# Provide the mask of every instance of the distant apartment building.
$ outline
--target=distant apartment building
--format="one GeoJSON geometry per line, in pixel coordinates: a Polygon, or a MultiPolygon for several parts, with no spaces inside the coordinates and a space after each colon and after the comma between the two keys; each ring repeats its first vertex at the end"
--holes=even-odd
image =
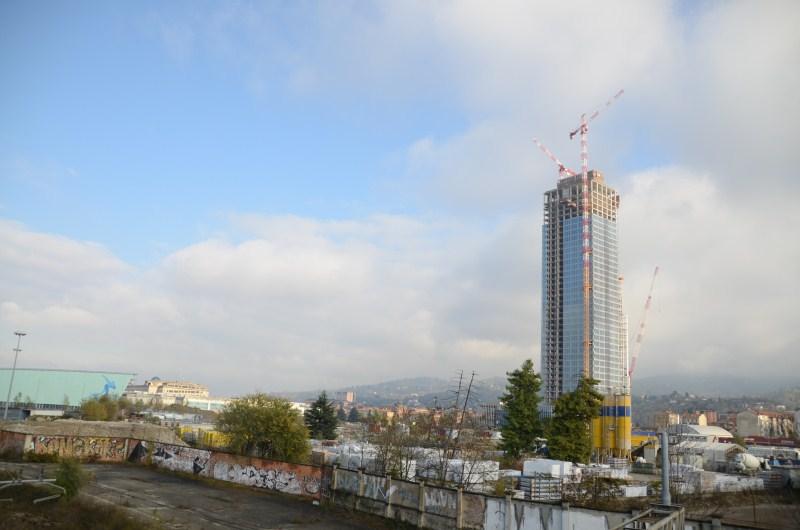
{"type": "Polygon", "coordinates": [[[790,412],[781,412],[758,410],[746,410],[737,414],[736,419],[736,431],[739,436],[746,437],[785,438],[791,438],[795,433],[795,415],[790,412]]]}
{"type": "Polygon", "coordinates": [[[713,410],[707,410],[702,412],[706,415],[707,426],[708,425],[717,425],[719,421],[719,419],[717,411],[713,410]]]}
{"type": "Polygon", "coordinates": [[[707,426],[708,424],[707,417],[704,412],[691,412],[687,413],[681,414],[681,417],[684,423],[692,425],[707,426]]]}
{"type": "Polygon", "coordinates": [[[661,411],[650,415],[647,419],[648,426],[652,427],[658,430],[665,429],[671,425],[676,425],[681,423],[681,417],[678,413],[670,411],[661,411]]]}
{"type": "Polygon", "coordinates": [[[495,403],[491,404],[481,404],[478,413],[478,425],[487,429],[497,429],[501,428],[505,421],[505,410],[500,404],[495,403]]]}
{"type": "Polygon", "coordinates": [[[355,402],[356,398],[356,393],[353,391],[339,391],[334,393],[334,400],[341,402],[345,404],[351,404],[355,402]]]}

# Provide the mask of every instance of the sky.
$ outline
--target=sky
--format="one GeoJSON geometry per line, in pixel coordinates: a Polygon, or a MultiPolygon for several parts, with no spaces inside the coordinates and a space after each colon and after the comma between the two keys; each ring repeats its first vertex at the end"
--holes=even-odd
{"type": "Polygon", "coordinates": [[[624,87],[625,94],[590,126],[589,162],[621,193],[619,228],[625,309],[633,330],[640,322],[653,268],[661,267],[636,375],[717,373],[735,375],[800,373],[800,259],[797,124],[800,119],[800,6],[797,2],[457,2],[4,2],[0,4],[0,312],[0,364],[11,364],[16,330],[26,330],[19,366],[118,371],[205,383],[215,395],[341,387],[407,377],[450,377],[459,369],[486,377],[503,375],[531,357],[539,368],[542,194],[557,182],[558,170],[531,141],[537,136],[574,170],[579,164],[579,146],[567,136],[581,118],[624,87]]]}

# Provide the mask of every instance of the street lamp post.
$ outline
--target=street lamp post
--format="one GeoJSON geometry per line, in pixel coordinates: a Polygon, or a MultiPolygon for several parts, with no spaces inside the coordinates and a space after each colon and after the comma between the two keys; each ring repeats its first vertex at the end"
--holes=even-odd
{"type": "Polygon", "coordinates": [[[8,407],[11,395],[15,373],[18,355],[22,350],[20,348],[21,338],[27,333],[19,331],[14,331],[15,335],[17,335],[18,339],[17,347],[14,350],[15,354],[8,391],[7,398],[5,402],[4,412],[3,416],[3,420],[6,421],[7,417],[8,407]]]}

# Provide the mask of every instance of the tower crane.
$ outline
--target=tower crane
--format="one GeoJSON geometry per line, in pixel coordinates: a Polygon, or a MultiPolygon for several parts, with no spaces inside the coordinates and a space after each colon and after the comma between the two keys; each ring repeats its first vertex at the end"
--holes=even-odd
{"type": "Polygon", "coordinates": [[[563,178],[564,175],[569,176],[575,176],[575,172],[565,166],[551,151],[538,140],[538,137],[533,139],[536,144],[544,153],[549,158],[555,163],[556,163],[559,169],[559,176],[563,178]]]}
{"type": "Polygon", "coordinates": [[[628,379],[632,378],[636,365],[637,360],[641,350],[641,347],[644,336],[647,316],[652,302],[652,296],[657,275],[659,271],[659,267],[656,265],[652,278],[642,317],[638,330],[634,345],[634,349],[628,373],[628,379]]]}
{"type": "Polygon", "coordinates": [[[625,92],[622,88],[611,98],[606,102],[605,106],[596,110],[587,118],[586,112],[580,116],[580,126],[569,133],[570,140],[580,133],[581,157],[581,217],[583,277],[583,368],[584,376],[590,377],[591,341],[590,297],[592,288],[591,279],[591,243],[589,189],[588,168],[588,124],[599,116],[601,112],[609,107],[625,92]]]}

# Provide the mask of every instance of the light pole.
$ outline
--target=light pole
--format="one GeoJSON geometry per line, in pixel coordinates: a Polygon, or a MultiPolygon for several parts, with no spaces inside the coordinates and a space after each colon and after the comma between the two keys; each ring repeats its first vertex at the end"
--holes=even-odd
{"type": "Polygon", "coordinates": [[[15,373],[18,355],[22,351],[20,348],[21,338],[27,334],[21,331],[15,331],[14,334],[17,335],[18,339],[17,347],[14,349],[15,355],[9,385],[7,398],[5,404],[3,418],[4,422],[7,418],[7,415],[9,402],[11,395],[15,373]]]}

